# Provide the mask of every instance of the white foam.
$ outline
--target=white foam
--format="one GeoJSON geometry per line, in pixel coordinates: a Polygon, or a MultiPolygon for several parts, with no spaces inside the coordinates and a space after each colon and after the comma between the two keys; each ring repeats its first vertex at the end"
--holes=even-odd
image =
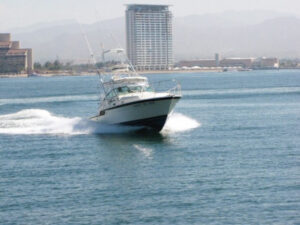
{"type": "Polygon", "coordinates": [[[164,127],[162,132],[181,132],[197,128],[198,127],[201,125],[199,122],[191,118],[180,113],[172,113],[168,118],[168,119],[164,127]]]}
{"type": "Polygon", "coordinates": [[[144,154],[144,156],[148,158],[151,157],[152,153],[152,149],[151,148],[147,148],[143,147],[140,145],[134,144],[133,146],[142,153],[144,154]]]}
{"type": "Polygon", "coordinates": [[[53,115],[46,110],[36,109],[26,109],[16,113],[4,115],[0,116],[0,133],[7,134],[78,134],[87,133],[90,131],[87,129],[81,129],[76,130],[74,126],[82,120],[79,117],[69,118],[58,116],[53,115]]]}
{"type": "MultiPolygon", "coordinates": [[[[134,127],[111,125],[103,124],[86,119],[83,119],[79,117],[74,117],[70,118],[53,114],[46,110],[40,109],[26,109],[15,113],[3,115],[0,115],[0,134],[64,134],[68,135],[89,134],[95,133],[96,134],[121,133],[131,132],[141,128],[139,127],[134,127]]],[[[162,132],[177,132],[189,130],[198,127],[200,124],[196,121],[188,117],[178,113],[173,113],[169,118],[162,132]]]]}
{"type": "Polygon", "coordinates": [[[54,115],[46,110],[38,109],[25,109],[27,110],[22,110],[16,113],[4,115],[0,115],[0,133],[5,134],[60,134],[73,135],[80,134],[103,133],[121,133],[130,131],[136,129],[131,127],[109,125],[101,124],[85,119],[78,117],[69,118],[61,116],[54,115]]]}

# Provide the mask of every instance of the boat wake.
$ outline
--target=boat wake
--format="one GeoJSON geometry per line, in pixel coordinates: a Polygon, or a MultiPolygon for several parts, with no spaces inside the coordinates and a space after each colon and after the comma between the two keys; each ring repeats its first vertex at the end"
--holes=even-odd
{"type": "Polygon", "coordinates": [[[77,117],[73,118],[67,118],[53,115],[49,112],[45,110],[37,109],[25,109],[27,110],[22,110],[16,113],[4,115],[0,115],[0,133],[5,134],[77,134],[88,133],[90,129],[76,129],[76,126],[81,123],[82,119],[77,117]]]}
{"type": "MultiPolygon", "coordinates": [[[[102,124],[78,117],[69,118],[61,116],[55,115],[46,110],[40,109],[26,109],[15,113],[3,115],[0,115],[0,134],[54,134],[52,135],[61,134],[69,135],[92,134],[126,133],[135,131],[141,128],[102,124]]],[[[196,121],[188,117],[178,113],[174,113],[169,118],[162,132],[179,132],[189,130],[198,127],[200,124],[196,121]]]]}

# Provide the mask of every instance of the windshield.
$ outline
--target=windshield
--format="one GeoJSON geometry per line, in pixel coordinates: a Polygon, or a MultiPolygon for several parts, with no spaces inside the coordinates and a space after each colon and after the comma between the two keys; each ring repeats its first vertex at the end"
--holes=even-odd
{"type": "Polygon", "coordinates": [[[115,89],[118,94],[118,95],[122,95],[130,93],[134,93],[145,92],[143,91],[148,92],[153,92],[152,88],[148,86],[149,87],[145,86],[122,86],[124,87],[119,87],[115,89]]]}
{"type": "Polygon", "coordinates": [[[112,90],[108,93],[106,97],[108,98],[112,98],[118,96],[124,95],[132,93],[149,92],[153,92],[153,89],[149,86],[122,86],[124,87],[119,87],[112,90]]]}

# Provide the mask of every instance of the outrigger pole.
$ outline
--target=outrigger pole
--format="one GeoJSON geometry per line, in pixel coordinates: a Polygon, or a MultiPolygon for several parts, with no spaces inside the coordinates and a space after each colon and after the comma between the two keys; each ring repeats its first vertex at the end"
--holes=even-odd
{"type": "Polygon", "coordinates": [[[103,84],[102,76],[97,65],[96,58],[95,60],[94,54],[92,50],[91,46],[86,33],[83,31],[82,26],[78,21],[77,19],[77,23],[79,24],[80,30],[84,38],[90,55],[90,59],[91,59],[93,63],[96,68],[96,71],[100,79],[100,82],[104,91],[105,95],[107,94],[103,84]]]}

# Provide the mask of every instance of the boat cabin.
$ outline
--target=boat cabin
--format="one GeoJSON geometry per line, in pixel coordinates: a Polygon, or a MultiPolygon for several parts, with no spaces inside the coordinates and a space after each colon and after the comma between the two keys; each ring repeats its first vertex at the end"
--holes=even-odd
{"type": "Polygon", "coordinates": [[[108,91],[105,97],[107,99],[112,99],[118,97],[124,96],[129,94],[133,94],[144,92],[153,92],[153,89],[149,86],[148,81],[146,77],[125,77],[123,78],[113,78],[111,81],[104,83],[104,85],[108,91]]]}

